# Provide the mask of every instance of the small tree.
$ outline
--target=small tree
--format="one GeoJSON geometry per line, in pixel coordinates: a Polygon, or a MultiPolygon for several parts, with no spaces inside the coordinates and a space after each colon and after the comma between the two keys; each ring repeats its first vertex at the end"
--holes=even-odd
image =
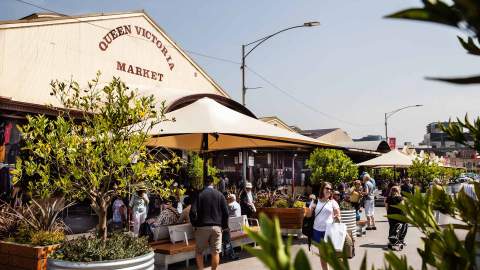
{"type": "Polygon", "coordinates": [[[431,181],[436,178],[440,177],[441,169],[437,164],[431,161],[428,156],[421,160],[418,159],[414,160],[412,165],[408,169],[408,175],[415,180],[421,183],[424,188],[428,186],[431,181]]]}
{"type": "Polygon", "coordinates": [[[392,168],[380,168],[375,174],[375,175],[378,179],[387,180],[393,180],[394,178],[394,172],[392,168]]]}
{"type": "MultiPolygon", "coordinates": [[[[189,178],[190,183],[194,188],[198,190],[202,189],[204,185],[203,180],[203,160],[198,153],[190,152],[188,156],[189,156],[189,161],[187,167],[187,171],[189,178]]],[[[212,176],[215,185],[220,181],[218,176],[219,170],[214,166],[208,165],[208,175],[212,176]]]]}
{"type": "Polygon", "coordinates": [[[334,149],[315,149],[306,162],[307,166],[312,170],[311,177],[311,182],[316,185],[322,181],[328,181],[335,185],[343,181],[351,181],[358,175],[358,168],[352,161],[343,151],[334,149]]]}
{"type": "Polygon", "coordinates": [[[77,82],[69,82],[51,81],[52,90],[51,95],[56,97],[65,109],[59,110],[59,116],[53,119],[40,115],[27,117],[27,124],[20,128],[25,145],[23,150],[28,158],[17,161],[14,182],[26,181],[33,194],[42,198],[48,197],[54,193],[62,193],[71,199],[89,199],[92,207],[99,219],[98,232],[100,237],[105,240],[107,236],[107,210],[115,195],[125,195],[132,189],[139,185],[144,185],[150,190],[166,197],[169,193],[169,186],[172,182],[161,177],[162,170],[178,160],[177,156],[167,160],[157,160],[146,146],[149,130],[157,123],[165,120],[163,103],[158,113],[155,107],[155,101],[153,96],[144,97],[127,87],[119,78],[115,78],[103,87],[98,86],[100,73],[89,83],[87,88],[81,88],[77,82]]]}

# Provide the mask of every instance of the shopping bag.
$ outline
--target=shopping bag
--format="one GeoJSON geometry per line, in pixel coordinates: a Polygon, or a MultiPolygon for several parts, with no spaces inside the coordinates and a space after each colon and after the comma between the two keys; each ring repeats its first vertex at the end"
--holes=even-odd
{"type": "Polygon", "coordinates": [[[332,242],[334,247],[337,252],[341,252],[343,250],[345,239],[347,233],[347,229],[346,224],[342,223],[332,223],[327,225],[324,239],[327,242],[329,238],[332,242]]]}

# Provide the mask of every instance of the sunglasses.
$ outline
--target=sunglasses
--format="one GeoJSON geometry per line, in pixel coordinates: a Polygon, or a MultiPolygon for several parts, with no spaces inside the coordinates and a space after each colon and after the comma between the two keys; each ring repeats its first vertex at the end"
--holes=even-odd
{"type": "Polygon", "coordinates": [[[333,189],[331,188],[325,187],[327,188],[323,188],[329,191],[331,191],[333,189]]]}

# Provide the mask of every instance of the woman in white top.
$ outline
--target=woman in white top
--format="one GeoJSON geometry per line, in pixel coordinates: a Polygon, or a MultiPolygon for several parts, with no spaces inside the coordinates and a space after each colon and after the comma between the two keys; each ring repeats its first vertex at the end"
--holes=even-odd
{"type": "MultiPolygon", "coordinates": [[[[327,225],[333,223],[336,218],[339,219],[340,215],[340,211],[338,203],[334,200],[331,199],[332,193],[332,185],[328,182],[322,182],[319,193],[318,200],[310,204],[309,209],[307,213],[307,217],[314,216],[313,232],[312,236],[312,240],[318,243],[324,239],[325,233],[327,225]]],[[[327,270],[328,266],[326,262],[320,258],[321,264],[323,270],[327,270]]]]}
{"type": "Polygon", "coordinates": [[[132,209],[134,226],[133,231],[135,235],[138,235],[140,226],[143,222],[144,223],[147,216],[147,207],[149,203],[149,199],[146,193],[146,189],[145,188],[141,188],[136,192],[138,193],[134,194],[131,200],[129,205],[132,209]]]}

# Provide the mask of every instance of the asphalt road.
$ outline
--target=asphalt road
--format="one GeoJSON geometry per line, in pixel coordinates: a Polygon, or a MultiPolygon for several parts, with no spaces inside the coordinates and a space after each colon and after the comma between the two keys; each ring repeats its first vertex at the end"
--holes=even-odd
{"type": "MultiPolygon", "coordinates": [[[[384,254],[388,252],[387,247],[388,225],[387,219],[385,218],[386,212],[384,207],[376,207],[375,217],[377,221],[377,231],[367,231],[367,235],[357,238],[355,243],[356,249],[356,256],[348,261],[352,270],[359,269],[363,256],[367,254],[367,264],[369,270],[373,264],[376,269],[383,268],[384,264],[384,254]]],[[[417,248],[424,246],[421,240],[422,234],[415,227],[410,227],[408,231],[406,239],[407,245],[403,250],[396,252],[400,255],[406,255],[409,263],[414,269],[421,269],[421,259],[417,252],[417,248]]],[[[218,269],[229,269],[227,270],[244,269],[252,270],[261,269],[266,269],[261,262],[244,251],[240,253],[241,259],[236,261],[222,261],[218,269]]],[[[321,269],[317,249],[312,247],[312,251],[307,252],[311,263],[312,269],[321,269]]],[[[306,239],[299,239],[294,241],[292,248],[292,254],[296,254],[301,247],[307,251],[306,239]]],[[[169,269],[196,269],[194,260],[190,260],[190,267],[186,267],[185,263],[178,263],[170,266],[169,269]]]]}

